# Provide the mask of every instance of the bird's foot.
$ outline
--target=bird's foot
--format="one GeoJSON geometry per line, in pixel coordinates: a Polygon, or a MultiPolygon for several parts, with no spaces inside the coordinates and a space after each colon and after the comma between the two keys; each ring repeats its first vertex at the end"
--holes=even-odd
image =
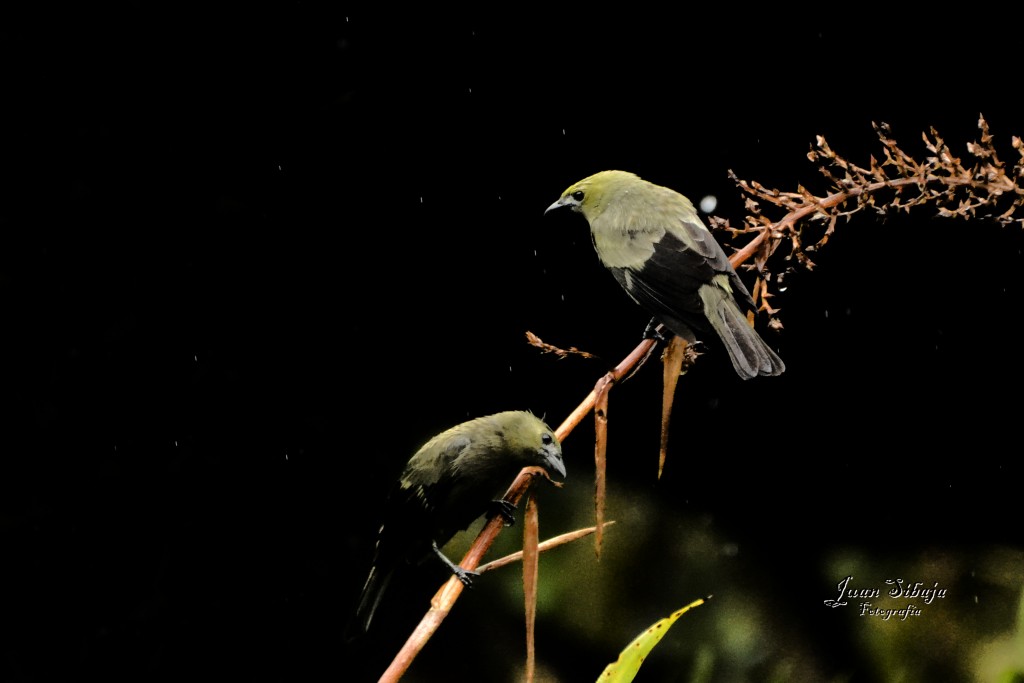
{"type": "Polygon", "coordinates": [[[505,526],[514,526],[515,522],[514,514],[517,508],[514,504],[508,501],[503,499],[492,501],[487,517],[489,519],[499,514],[505,520],[505,526]]]}
{"type": "Polygon", "coordinates": [[[450,570],[452,574],[456,576],[463,585],[467,587],[472,587],[473,579],[480,575],[479,573],[464,569],[450,560],[438,547],[436,542],[432,542],[432,549],[437,558],[450,570]]]}
{"type": "Polygon", "coordinates": [[[653,339],[660,342],[667,342],[671,335],[666,336],[662,331],[663,327],[657,319],[652,318],[646,327],[643,333],[643,339],[653,339]]]}
{"type": "Polygon", "coordinates": [[[456,564],[452,569],[452,573],[456,576],[463,585],[471,589],[473,585],[473,579],[479,576],[479,573],[466,570],[456,564]]]}

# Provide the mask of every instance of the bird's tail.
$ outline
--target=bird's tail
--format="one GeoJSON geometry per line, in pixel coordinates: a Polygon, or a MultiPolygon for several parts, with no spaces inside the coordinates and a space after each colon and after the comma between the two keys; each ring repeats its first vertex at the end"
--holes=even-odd
{"type": "Polygon", "coordinates": [[[361,594],[360,600],[355,613],[346,630],[345,635],[346,641],[351,641],[365,634],[368,630],[371,622],[392,575],[392,570],[382,571],[375,565],[371,569],[361,594]]]}
{"type": "Polygon", "coordinates": [[[714,285],[702,285],[699,290],[705,313],[712,327],[723,343],[729,355],[734,369],[741,378],[748,379],[758,376],[774,376],[782,374],[785,369],[784,363],[751,326],[730,292],[714,285]]]}

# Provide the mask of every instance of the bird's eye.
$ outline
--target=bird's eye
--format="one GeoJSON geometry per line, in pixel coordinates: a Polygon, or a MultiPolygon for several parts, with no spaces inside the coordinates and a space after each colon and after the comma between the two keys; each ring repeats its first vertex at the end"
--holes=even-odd
{"type": "Polygon", "coordinates": [[[582,201],[585,195],[582,190],[577,190],[571,194],[572,199],[576,201],[582,201]]]}
{"type": "Polygon", "coordinates": [[[541,437],[541,440],[544,445],[548,445],[552,443],[553,439],[552,435],[548,433],[544,433],[541,437]]]}

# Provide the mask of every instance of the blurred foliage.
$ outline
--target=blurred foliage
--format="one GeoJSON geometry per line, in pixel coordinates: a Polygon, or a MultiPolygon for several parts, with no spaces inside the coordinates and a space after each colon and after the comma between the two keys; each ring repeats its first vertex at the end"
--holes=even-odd
{"type": "MultiPolygon", "coordinates": [[[[634,680],[709,683],[729,681],[875,681],[913,683],[941,680],[1018,681],[1024,673],[1024,550],[990,542],[968,548],[927,545],[896,552],[859,543],[827,549],[819,566],[805,566],[781,545],[774,551],[741,537],[725,522],[708,513],[666,510],[656,491],[619,484],[609,488],[609,517],[617,522],[609,528],[600,561],[589,543],[570,543],[541,555],[537,631],[537,681],[596,681],[603,667],[672,603],[688,602],[696,595],[713,595],[710,601],[686,615],[686,637],[664,639],[645,660],[634,680]],[[847,598],[847,605],[831,609],[823,603],[838,596],[838,583],[850,576],[849,589],[879,589],[879,598],[847,598]],[[898,578],[906,589],[917,583],[947,591],[930,601],[888,595],[898,578]],[[914,605],[920,612],[906,616],[862,613],[864,601],[887,612],[914,605]]],[[[478,589],[458,606],[464,624],[493,623],[496,612],[522,615],[521,573],[515,564],[487,575],[502,585],[478,589]]],[[[552,526],[570,528],[591,522],[588,487],[567,487],[556,495],[569,497],[541,514],[542,539],[553,535],[552,526]]],[[[486,653],[493,661],[491,681],[522,681],[525,649],[521,619],[505,631],[501,646],[486,653]]],[[[496,545],[496,553],[517,548],[517,533],[505,533],[496,545]]],[[[407,680],[431,680],[416,673],[436,670],[430,663],[414,664],[407,680]]],[[[454,543],[469,544],[471,532],[454,543]]]]}

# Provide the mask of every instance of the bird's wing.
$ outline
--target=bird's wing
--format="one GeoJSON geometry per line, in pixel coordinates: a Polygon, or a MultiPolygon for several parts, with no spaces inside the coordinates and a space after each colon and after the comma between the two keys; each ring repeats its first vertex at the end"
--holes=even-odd
{"type": "Polygon", "coordinates": [[[451,486],[452,478],[452,469],[459,456],[472,445],[472,439],[464,434],[440,435],[423,447],[409,462],[402,474],[399,485],[402,496],[417,500],[425,509],[432,510],[437,501],[443,500],[447,493],[444,489],[451,486]]]}
{"type": "Polygon", "coordinates": [[[674,238],[679,244],[666,243],[662,240],[662,245],[671,247],[676,250],[681,249],[692,251],[696,255],[709,261],[717,272],[722,272],[724,265],[721,260],[728,260],[719,244],[694,211],[691,205],[687,202],[687,210],[675,209],[659,212],[659,219],[664,222],[664,227],[668,237],[674,238]]]}
{"type": "MultiPolygon", "coordinates": [[[[748,291],[732,269],[723,251],[713,242],[682,241],[677,230],[666,232],[648,260],[640,267],[611,269],[619,284],[643,307],[676,333],[693,342],[693,335],[681,326],[693,331],[708,332],[710,328],[704,315],[699,290],[701,286],[710,284],[715,276],[726,275],[733,291],[741,305],[753,305],[748,291]],[[699,244],[706,253],[691,248],[690,244],[699,244]]],[[[710,234],[701,227],[686,230],[692,236],[701,237],[700,233],[710,234]]]]}
{"type": "Polygon", "coordinates": [[[398,557],[415,560],[425,556],[436,533],[439,510],[449,498],[453,481],[450,472],[453,461],[473,443],[469,437],[457,434],[452,435],[444,434],[428,442],[409,461],[386,501],[377,547],[377,555],[394,563],[398,557]]]}

